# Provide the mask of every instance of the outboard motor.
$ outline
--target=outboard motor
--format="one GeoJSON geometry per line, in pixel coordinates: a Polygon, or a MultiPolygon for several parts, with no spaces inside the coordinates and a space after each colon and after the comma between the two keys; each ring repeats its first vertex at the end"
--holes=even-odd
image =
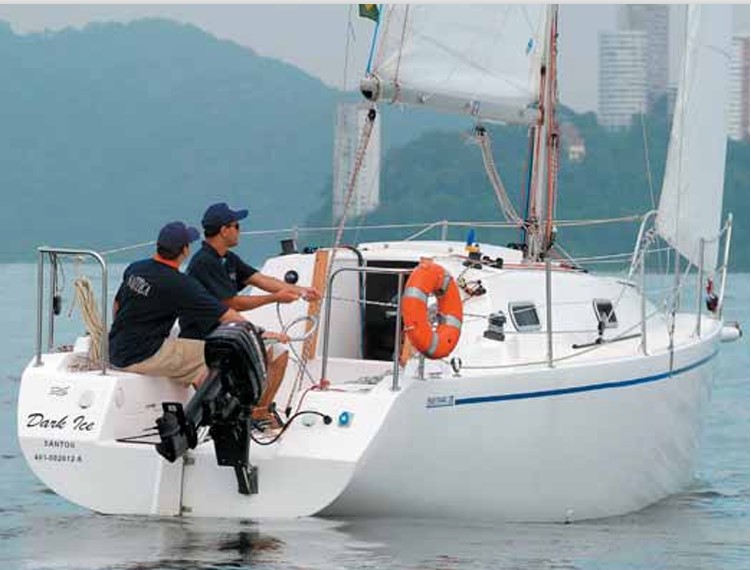
{"type": "Polygon", "coordinates": [[[157,452],[172,463],[188,450],[197,447],[197,430],[203,426],[209,426],[209,433],[214,443],[217,462],[220,466],[230,466],[234,468],[238,483],[238,491],[243,494],[257,494],[257,469],[249,463],[249,449],[252,408],[259,400],[266,384],[267,372],[266,352],[259,331],[250,323],[232,323],[220,326],[205,340],[205,358],[210,374],[183,410],[182,403],[166,402],[162,404],[163,414],[156,422],[161,442],[156,445],[157,452]]]}

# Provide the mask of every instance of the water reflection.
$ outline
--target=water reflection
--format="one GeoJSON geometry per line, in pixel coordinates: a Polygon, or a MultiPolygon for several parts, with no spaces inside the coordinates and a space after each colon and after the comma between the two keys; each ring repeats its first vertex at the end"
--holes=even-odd
{"type": "Polygon", "coordinates": [[[500,569],[551,570],[623,570],[637,568],[667,568],[679,570],[747,568],[749,526],[747,481],[725,491],[712,486],[708,481],[697,480],[690,489],[639,512],[611,519],[570,524],[470,524],[436,520],[372,519],[331,520],[309,519],[261,523],[234,520],[127,517],[95,515],[72,506],[45,491],[33,494],[43,500],[5,508],[0,529],[0,568],[81,570],[225,569],[248,568],[260,570],[316,569],[335,570],[341,568],[431,570],[500,569]]]}
{"type": "Polygon", "coordinates": [[[363,519],[341,520],[307,519],[273,522],[257,522],[219,519],[163,519],[93,515],[85,512],[15,517],[24,520],[15,537],[0,537],[0,560],[10,563],[2,566],[43,569],[102,569],[137,570],[213,568],[219,570],[239,568],[268,569],[331,569],[344,568],[372,569],[453,570],[477,568],[547,570],[574,570],[667,567],[674,569],[710,568],[718,561],[707,554],[717,550],[718,541],[723,547],[723,567],[740,567],[748,552],[747,496],[725,496],[698,483],[692,490],[637,513],[611,519],[571,524],[458,524],[454,521],[390,519],[363,519]],[[729,507],[728,502],[738,502],[735,509],[729,507]],[[741,565],[731,563],[736,557],[741,565]]]}
{"type": "Polygon", "coordinates": [[[23,537],[15,541],[18,550],[13,557],[27,568],[64,568],[68,569],[109,568],[127,569],[196,568],[225,568],[253,566],[272,563],[274,553],[283,551],[285,545],[282,539],[261,532],[256,525],[239,521],[170,519],[106,516],[84,513],[72,515],[49,517],[27,517],[23,537]]]}

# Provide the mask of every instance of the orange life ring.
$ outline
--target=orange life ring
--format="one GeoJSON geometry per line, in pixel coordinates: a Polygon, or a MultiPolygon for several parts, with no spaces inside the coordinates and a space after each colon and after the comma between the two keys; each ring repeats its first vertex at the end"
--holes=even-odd
{"type": "Polygon", "coordinates": [[[406,334],[415,349],[431,359],[443,358],[453,351],[459,340],[463,318],[463,309],[459,290],[454,279],[442,266],[428,259],[423,259],[413,271],[406,283],[401,310],[406,334]],[[428,297],[432,294],[437,297],[438,307],[438,324],[435,330],[431,324],[428,313],[428,297]]]}

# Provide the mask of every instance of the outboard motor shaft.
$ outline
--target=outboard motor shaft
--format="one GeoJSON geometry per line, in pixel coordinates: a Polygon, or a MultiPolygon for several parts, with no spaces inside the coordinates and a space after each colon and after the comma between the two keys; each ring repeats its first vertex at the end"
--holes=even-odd
{"type": "Polygon", "coordinates": [[[157,452],[171,463],[197,445],[197,430],[202,426],[209,426],[209,433],[214,443],[217,462],[220,466],[230,466],[234,468],[238,482],[238,491],[243,494],[257,494],[257,470],[249,462],[249,449],[252,407],[258,402],[266,385],[267,371],[266,353],[259,331],[250,323],[231,323],[220,326],[206,338],[205,357],[210,374],[185,407],[176,402],[163,402],[163,414],[156,422],[161,442],[156,445],[157,452]]]}

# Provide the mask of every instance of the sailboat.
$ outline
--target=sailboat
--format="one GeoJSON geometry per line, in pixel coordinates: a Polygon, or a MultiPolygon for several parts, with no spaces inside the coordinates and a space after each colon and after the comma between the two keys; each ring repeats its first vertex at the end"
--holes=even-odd
{"type": "MultiPolygon", "coordinates": [[[[341,246],[341,224],[333,247],[299,252],[293,240],[286,240],[283,253],[266,260],[261,271],[292,283],[315,285],[325,292],[320,303],[262,307],[245,316],[258,326],[299,334],[289,346],[262,347],[252,328],[224,328],[207,339],[207,359],[214,379],[197,392],[163,380],[120,371],[108,366],[105,334],[95,369],[74,366],[87,356],[93,335],[79,337],[70,351],[54,351],[54,298],[45,296],[44,277],[66,255],[90,255],[102,268],[101,316],[106,331],[106,261],[96,252],[39,247],[38,349],[22,376],[18,405],[18,437],[29,467],[44,484],[66,499],[100,513],[261,519],[313,516],[394,516],[519,521],[573,521],[631,513],[681,490],[692,480],[704,414],[710,398],[714,364],[723,342],[738,338],[740,329],[722,318],[732,223],[720,219],[726,146],[723,99],[730,20],[722,6],[688,6],[686,46],[659,209],[644,215],[627,278],[585,272],[575,261],[556,256],[555,195],[559,140],[556,116],[558,17],[556,5],[391,5],[379,17],[376,55],[361,84],[373,120],[381,103],[429,108],[469,117],[481,142],[488,122],[529,125],[531,155],[526,209],[517,213],[489,156],[483,156],[501,210],[519,241],[508,246],[466,241],[411,239],[341,246]],[[646,297],[644,286],[646,259],[660,240],[673,250],[675,283],[664,304],[646,297]],[[695,299],[679,296],[689,278],[701,287],[695,299]],[[720,283],[719,290],[703,294],[708,277],[720,283]],[[48,350],[43,351],[43,318],[48,318],[48,350]]],[[[369,133],[365,123],[360,143],[365,149],[369,133]]]]}

